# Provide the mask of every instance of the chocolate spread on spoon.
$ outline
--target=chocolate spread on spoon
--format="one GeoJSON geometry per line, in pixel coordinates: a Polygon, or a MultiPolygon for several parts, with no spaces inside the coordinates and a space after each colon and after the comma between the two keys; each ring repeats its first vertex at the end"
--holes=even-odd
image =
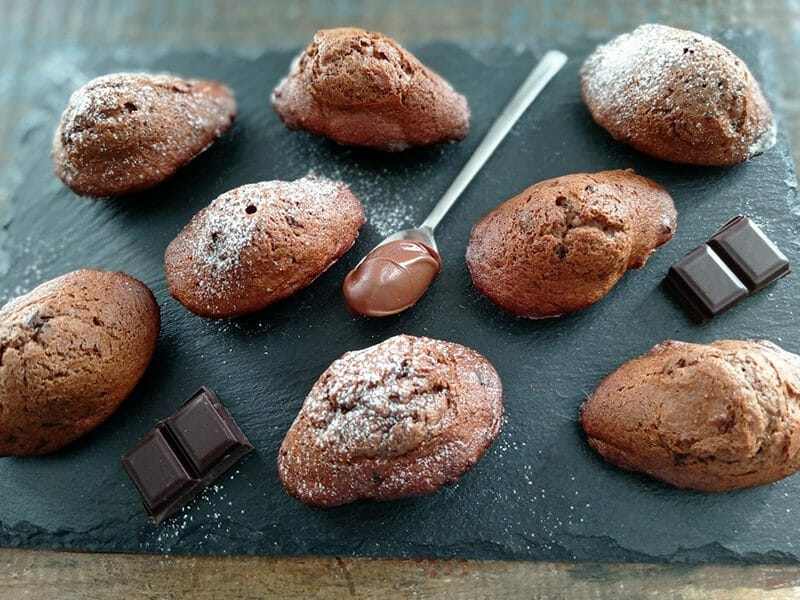
{"type": "Polygon", "coordinates": [[[352,312],[367,316],[385,316],[398,313],[410,307],[422,296],[441,269],[441,260],[437,252],[422,243],[414,241],[396,240],[379,246],[372,250],[346,277],[343,286],[343,292],[348,306],[352,312]]]}

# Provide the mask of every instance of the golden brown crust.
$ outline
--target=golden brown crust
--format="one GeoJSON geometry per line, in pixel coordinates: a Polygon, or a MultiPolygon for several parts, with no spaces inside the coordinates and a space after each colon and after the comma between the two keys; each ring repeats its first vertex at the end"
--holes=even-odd
{"type": "Polygon", "coordinates": [[[770,483],[788,476],[800,469],[800,358],[769,342],[749,340],[722,340],[707,345],[667,341],[656,346],[644,355],[624,364],[605,379],[581,408],[581,423],[590,444],[610,463],[625,469],[642,472],[678,487],[713,492],[737,489],[770,483]]]}
{"type": "Polygon", "coordinates": [[[498,435],[503,413],[501,383],[495,370],[485,358],[473,350],[457,344],[425,338],[401,335],[360,351],[347,353],[331,365],[315,384],[281,446],[278,459],[279,474],[288,492],[305,503],[318,506],[334,506],[360,499],[386,500],[431,493],[446,484],[457,480],[473,466],[498,435]]]}
{"type": "Polygon", "coordinates": [[[150,290],[141,282],[125,274],[90,270],[79,270],[51,280],[0,308],[0,456],[45,454],[57,450],[93,429],[108,418],[131,392],[144,373],[155,350],[159,329],[159,308],[150,290]]]}
{"type": "Polygon", "coordinates": [[[693,32],[660,25],[644,25],[598,48],[585,62],[581,71],[582,96],[595,121],[616,139],[652,156],[673,162],[715,166],[734,165],[763,152],[775,143],[775,125],[771,112],[758,84],[744,63],[725,47],[709,38],[693,32]]]}
{"type": "Polygon", "coordinates": [[[345,183],[309,176],[292,182],[272,181],[246,185],[226,192],[197,214],[168,246],[165,255],[165,270],[170,293],[189,310],[202,316],[225,317],[254,312],[291,295],[309,284],[326,270],[354,244],[365,218],[363,206],[345,183]]]}
{"type": "Polygon", "coordinates": [[[52,152],[57,175],[77,194],[96,197],[118,196],[151,188],[169,177],[199,154],[230,129],[237,112],[235,99],[228,88],[217,82],[184,79],[163,75],[117,73],[97,78],[76,91],[69,101],[54,139],[52,152]]]}
{"type": "Polygon", "coordinates": [[[671,239],[676,225],[676,212],[670,195],[655,183],[627,169],[589,174],[574,174],[539,182],[491,211],[474,226],[467,249],[466,259],[475,287],[499,307],[515,315],[532,318],[550,317],[582,309],[603,298],[628,269],[642,267],[655,249],[671,239]]]}
{"type": "Polygon", "coordinates": [[[409,147],[462,139],[468,133],[470,114],[466,99],[455,91],[444,79],[423,65],[410,53],[393,40],[379,33],[352,28],[318,30],[311,45],[293,64],[288,75],[273,92],[272,102],[277,114],[289,129],[304,129],[342,143],[392,151],[402,150],[409,147]]]}

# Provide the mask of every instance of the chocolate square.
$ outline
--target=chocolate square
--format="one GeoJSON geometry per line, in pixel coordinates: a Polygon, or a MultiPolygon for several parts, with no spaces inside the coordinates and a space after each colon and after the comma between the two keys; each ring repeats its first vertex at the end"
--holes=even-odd
{"type": "Polygon", "coordinates": [[[725,310],[749,294],[747,288],[709,246],[704,244],[688,254],[671,267],[668,274],[668,279],[691,309],[695,318],[704,321],[725,310]]]}
{"type": "Polygon", "coordinates": [[[708,243],[747,287],[751,291],[757,291],[790,272],[790,267],[788,259],[750,218],[740,215],[733,219],[719,230],[708,243]]]}
{"type": "Polygon", "coordinates": [[[197,482],[188,472],[161,431],[157,429],[151,432],[123,457],[122,462],[125,469],[137,488],[148,513],[155,518],[166,509],[174,498],[184,496],[191,493],[197,482]]]}
{"type": "Polygon", "coordinates": [[[197,475],[207,472],[211,467],[237,446],[238,439],[218,410],[219,401],[211,390],[203,388],[180,408],[175,414],[164,421],[164,423],[184,453],[197,475]]]}

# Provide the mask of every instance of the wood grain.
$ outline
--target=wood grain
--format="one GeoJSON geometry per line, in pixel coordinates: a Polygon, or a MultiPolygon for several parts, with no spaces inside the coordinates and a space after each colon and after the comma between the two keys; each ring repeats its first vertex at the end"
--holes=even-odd
{"type": "MultiPolygon", "coordinates": [[[[117,46],[161,45],[179,48],[214,47],[277,48],[304,46],[317,27],[354,24],[380,30],[409,44],[430,40],[500,39],[510,42],[528,42],[539,37],[571,39],[589,32],[610,36],[645,22],[658,22],[709,33],[727,28],[756,28],[766,33],[776,47],[771,72],[783,123],[793,142],[795,161],[800,157],[800,72],[795,65],[800,45],[800,0],[721,0],[672,2],[668,0],[558,0],[434,2],[419,0],[396,2],[294,0],[290,3],[234,0],[70,0],[0,0],[0,171],[0,226],[3,218],[3,196],[13,184],[14,144],[24,132],[18,128],[31,98],[26,75],[62,49],[77,45],[105,53],[117,46]]],[[[800,568],[792,565],[624,565],[466,561],[431,561],[307,558],[183,557],[78,554],[46,551],[0,550],[0,599],[33,598],[254,598],[258,597],[355,598],[430,597],[461,598],[643,598],[653,597],[735,599],[800,597],[800,568]]]]}
{"type": "Polygon", "coordinates": [[[0,597],[5,599],[30,598],[42,599],[169,598],[211,599],[226,598],[382,598],[499,598],[518,599],[570,598],[644,598],[658,595],[669,598],[722,600],[777,599],[797,598],[800,574],[794,566],[754,566],[718,565],[704,566],[635,564],[629,565],[472,561],[239,557],[192,557],[61,553],[49,551],[0,551],[0,597]]]}

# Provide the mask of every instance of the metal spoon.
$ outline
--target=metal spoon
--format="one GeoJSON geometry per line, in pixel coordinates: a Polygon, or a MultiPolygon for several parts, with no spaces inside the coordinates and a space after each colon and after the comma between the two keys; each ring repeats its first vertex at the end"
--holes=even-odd
{"type": "MultiPolygon", "coordinates": [[[[527,77],[490,129],[465,165],[427,217],[419,227],[400,231],[384,239],[356,265],[345,281],[345,295],[349,305],[354,311],[371,316],[381,316],[398,313],[414,304],[431,283],[437,273],[433,274],[410,303],[404,302],[395,308],[378,312],[368,312],[356,307],[348,295],[347,290],[348,280],[357,275],[362,263],[379,248],[391,242],[403,241],[422,244],[435,253],[435,259],[439,261],[438,250],[434,236],[435,229],[469,184],[528,107],[569,59],[565,54],[556,50],[549,50],[527,77]]],[[[399,277],[403,276],[407,265],[397,265],[399,275],[390,274],[388,278],[400,283],[399,277]]]]}

